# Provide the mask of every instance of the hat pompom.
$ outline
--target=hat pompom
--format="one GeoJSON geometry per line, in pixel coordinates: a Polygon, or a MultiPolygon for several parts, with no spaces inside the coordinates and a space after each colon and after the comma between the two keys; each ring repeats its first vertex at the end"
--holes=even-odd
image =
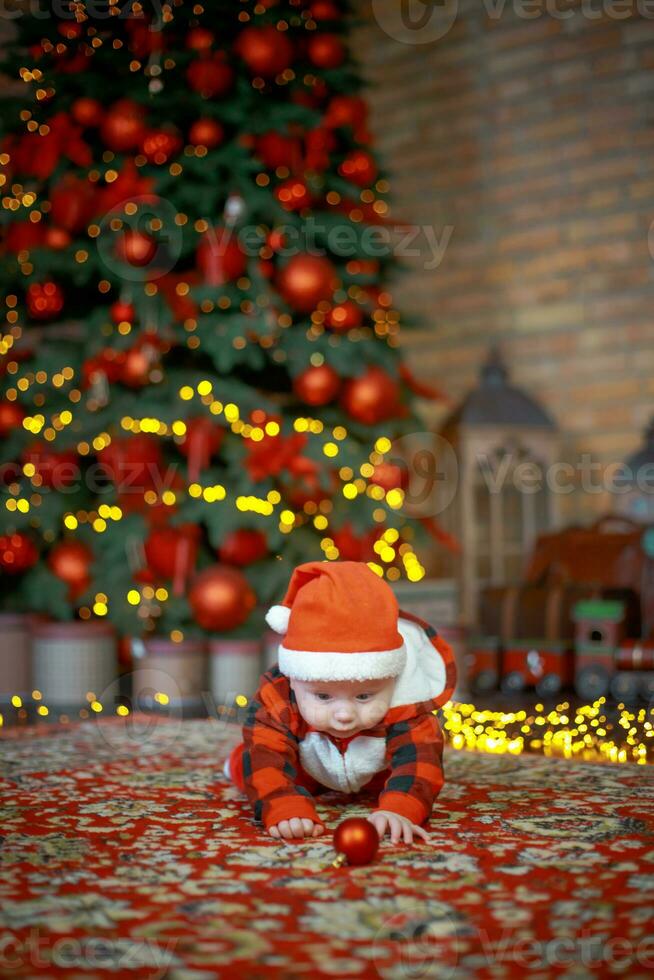
{"type": "Polygon", "coordinates": [[[265,618],[266,622],[272,630],[280,634],[287,634],[291,609],[283,605],[274,605],[267,612],[265,618]]]}

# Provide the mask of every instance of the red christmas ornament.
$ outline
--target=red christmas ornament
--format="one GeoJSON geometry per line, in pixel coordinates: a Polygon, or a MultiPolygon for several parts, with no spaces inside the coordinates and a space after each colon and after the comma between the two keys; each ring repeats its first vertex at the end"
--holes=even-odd
{"type": "Polygon", "coordinates": [[[72,233],[80,231],[86,224],[93,210],[94,205],[95,193],[93,186],[88,180],[80,178],[68,173],[53,188],[50,199],[51,203],[49,218],[53,225],[72,233]]]}
{"type": "Polygon", "coordinates": [[[22,422],[27,414],[21,405],[14,401],[0,400],[0,438],[5,438],[15,430],[22,428],[22,422]]]}
{"type": "Polygon", "coordinates": [[[207,468],[211,459],[219,450],[222,444],[225,432],[224,428],[207,416],[199,416],[186,421],[187,431],[179,446],[180,452],[187,457],[189,466],[189,478],[191,482],[196,482],[200,475],[201,471],[207,468]]]}
{"type": "Polygon", "coordinates": [[[144,544],[146,560],[149,568],[157,579],[175,580],[179,579],[186,580],[195,568],[199,544],[199,528],[195,525],[186,525],[178,527],[164,527],[152,529],[144,544]]]}
{"type": "Polygon", "coordinates": [[[140,388],[150,384],[150,373],[157,359],[154,351],[141,347],[136,347],[126,352],[121,364],[119,378],[122,383],[132,388],[140,388]]]}
{"type": "Polygon", "coordinates": [[[67,20],[66,21],[62,21],[57,24],[57,31],[67,40],[72,40],[79,39],[83,32],[83,25],[77,21],[67,20]]]}
{"type": "Polygon", "coordinates": [[[319,406],[324,405],[336,398],[342,381],[336,371],[330,366],[326,364],[308,368],[293,380],[293,389],[298,398],[305,403],[312,406],[319,406]]]}
{"type": "Polygon", "coordinates": [[[386,491],[398,488],[406,489],[409,483],[409,474],[407,468],[388,463],[376,464],[370,482],[380,486],[386,491]]]}
{"type": "Polygon", "coordinates": [[[231,630],[245,622],[256,604],[256,596],[242,572],[230,567],[217,564],[205,569],[196,576],[190,589],[188,598],[196,621],[204,630],[222,632],[231,630]]]}
{"type": "Polygon", "coordinates": [[[367,561],[374,558],[373,545],[380,533],[376,528],[358,537],[355,533],[350,522],[346,522],[339,530],[332,530],[331,535],[339,554],[339,559],[345,561],[367,561]]]}
{"type": "Polygon", "coordinates": [[[91,550],[82,542],[74,540],[65,540],[53,548],[48,557],[48,566],[55,576],[64,582],[69,586],[68,599],[73,602],[86,591],[90,583],[90,567],[93,557],[91,550]]]}
{"type": "Polygon", "coordinates": [[[130,37],[129,46],[130,51],[139,59],[146,60],[151,54],[164,50],[164,39],[161,31],[154,28],[152,22],[145,19],[130,16],[126,20],[126,26],[130,37]]]}
{"type": "Polygon", "coordinates": [[[218,556],[221,562],[242,567],[249,565],[266,556],[268,552],[268,545],[266,535],[261,531],[254,529],[247,529],[241,528],[227,534],[218,551],[218,556]]]}
{"type": "Polygon", "coordinates": [[[127,322],[132,323],[135,317],[135,309],[132,303],[118,300],[111,305],[109,313],[113,322],[117,324],[124,321],[127,322]]]}
{"type": "Polygon", "coordinates": [[[85,127],[98,126],[102,120],[104,113],[102,105],[98,100],[88,97],[80,97],[74,101],[71,107],[71,115],[75,122],[85,127]]]}
{"type": "Polygon", "coordinates": [[[361,376],[350,379],[345,383],[341,398],[341,405],[352,418],[365,425],[374,425],[398,415],[400,393],[398,383],[381,368],[374,366],[369,368],[361,376]]]}
{"type": "Polygon", "coordinates": [[[336,140],[332,131],[323,127],[317,127],[307,132],[305,139],[305,166],[307,170],[322,173],[329,167],[330,155],[336,148],[336,140]]]}
{"type": "Polygon", "coordinates": [[[190,30],[186,37],[186,47],[197,52],[206,52],[211,48],[215,41],[215,35],[207,29],[201,27],[197,27],[190,30]]]}
{"type": "Polygon", "coordinates": [[[73,449],[58,451],[53,450],[47,443],[36,441],[26,448],[21,458],[23,465],[32,464],[35,471],[35,477],[39,477],[43,486],[59,490],[72,485],[80,478],[80,472],[77,452],[73,449]]]}
{"type": "Polygon", "coordinates": [[[212,98],[226,95],[232,88],[234,81],[234,73],[232,68],[224,59],[222,53],[209,57],[201,57],[191,63],[187,70],[187,80],[190,87],[204,98],[212,98]]]}
{"type": "Polygon", "coordinates": [[[336,6],[329,0],[316,0],[310,7],[311,17],[316,21],[330,20],[335,21],[340,18],[340,12],[336,6]]]}
{"type": "Polygon", "coordinates": [[[312,36],[307,45],[307,54],[313,65],[321,69],[334,69],[340,66],[345,58],[345,48],[342,41],[337,35],[324,33],[312,36]]]}
{"type": "Polygon", "coordinates": [[[236,233],[228,229],[217,227],[206,232],[202,237],[196,253],[196,259],[198,267],[207,285],[220,285],[237,279],[245,273],[247,266],[247,257],[240,247],[236,233]]]}
{"type": "Polygon", "coordinates": [[[203,145],[210,149],[220,145],[224,139],[224,130],[222,125],[218,121],[207,118],[202,118],[193,123],[189,132],[189,142],[194,145],[203,145]]]}
{"type": "Polygon", "coordinates": [[[68,247],[72,240],[70,233],[63,229],[55,227],[50,227],[45,230],[44,244],[49,248],[56,250],[62,250],[68,247]]]}
{"type": "Polygon", "coordinates": [[[161,458],[160,444],[154,436],[143,433],[115,439],[109,445],[97,453],[98,461],[108,476],[120,491],[128,492],[132,495],[150,488],[158,478],[162,478],[160,470],[161,458]]]}
{"type": "Polygon", "coordinates": [[[113,104],[103,120],[101,128],[101,136],[107,147],[115,152],[123,152],[137,148],[142,141],[145,130],[144,111],[141,106],[129,99],[123,99],[113,104]]]}
{"type": "Polygon", "coordinates": [[[333,838],[333,845],[338,854],[332,866],[339,867],[346,862],[350,865],[355,865],[359,866],[371,863],[377,853],[380,842],[378,833],[373,823],[369,819],[356,817],[343,820],[336,829],[333,838]]]}
{"type": "Polygon", "coordinates": [[[252,75],[267,78],[272,78],[289,68],[293,60],[293,47],[285,32],[281,32],[271,25],[260,27],[252,26],[244,29],[239,36],[235,44],[235,49],[245,63],[252,75]]]}
{"type": "Polygon", "coordinates": [[[279,185],[275,190],[275,196],[284,209],[290,211],[297,211],[310,206],[312,198],[306,183],[302,180],[295,178],[291,178],[279,185]]]}
{"type": "Polygon", "coordinates": [[[8,226],[4,240],[4,244],[8,252],[16,254],[24,250],[28,251],[42,244],[44,236],[44,230],[42,226],[42,222],[37,223],[21,221],[12,223],[8,226]]]}
{"type": "Polygon", "coordinates": [[[43,283],[33,283],[28,286],[26,293],[27,308],[30,316],[33,320],[46,321],[52,319],[62,312],[64,304],[64,297],[61,288],[55,283],[51,281],[43,283]]]}
{"type": "Polygon", "coordinates": [[[0,572],[11,574],[19,574],[34,566],[38,560],[39,554],[32,540],[22,533],[0,536],[0,572]]]}
{"type": "Polygon", "coordinates": [[[369,187],[376,179],[378,171],[375,162],[368,152],[361,150],[353,150],[339,166],[339,173],[345,178],[353,182],[358,186],[365,188],[369,187]]]}
{"type": "Polygon", "coordinates": [[[368,113],[368,107],[364,99],[358,96],[340,95],[334,95],[328,104],[325,121],[327,125],[333,128],[345,127],[349,126],[355,130],[365,125],[368,113]]]}
{"type": "Polygon", "coordinates": [[[151,262],[157,252],[157,245],[154,239],[142,232],[128,229],[116,240],[115,251],[117,256],[120,260],[137,267],[145,267],[151,262]]]}
{"type": "Polygon", "coordinates": [[[86,390],[99,379],[99,374],[104,374],[107,382],[114,383],[120,380],[121,374],[125,361],[125,353],[111,348],[102,351],[96,356],[85,361],[82,368],[83,383],[82,388],[86,390]]]}
{"type": "Polygon", "coordinates": [[[279,252],[286,246],[286,237],[284,231],[281,229],[273,229],[268,235],[266,239],[267,246],[274,252],[279,252]]]}
{"type": "Polygon", "coordinates": [[[277,281],[278,289],[288,304],[299,313],[311,313],[321,301],[331,299],[335,287],[336,273],[331,261],[325,257],[300,254],[292,257],[287,264],[278,274],[277,281]]]}
{"type": "Polygon", "coordinates": [[[170,129],[166,130],[162,129],[160,130],[153,130],[146,134],[142,142],[141,148],[143,153],[150,163],[161,165],[167,162],[180,151],[182,144],[181,138],[175,130],[170,129]]]}
{"type": "Polygon", "coordinates": [[[325,320],[326,325],[330,327],[334,332],[340,332],[344,333],[353,328],[361,326],[363,318],[363,312],[360,306],[351,300],[347,300],[342,303],[335,306],[327,313],[325,320]]]}
{"type": "Polygon", "coordinates": [[[273,131],[263,134],[256,139],[255,146],[255,153],[267,169],[275,170],[279,167],[286,167],[290,170],[298,169],[302,158],[302,154],[300,141],[294,137],[273,131]]]}

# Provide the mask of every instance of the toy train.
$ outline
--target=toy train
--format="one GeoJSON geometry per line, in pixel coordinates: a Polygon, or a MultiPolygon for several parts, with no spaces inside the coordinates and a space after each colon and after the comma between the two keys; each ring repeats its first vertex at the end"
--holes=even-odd
{"type": "MultiPolygon", "coordinates": [[[[474,693],[488,692],[499,686],[506,693],[516,693],[532,687],[541,698],[554,696],[571,686],[582,699],[591,701],[607,694],[622,702],[632,702],[642,699],[648,702],[654,700],[654,638],[640,639],[640,620],[637,596],[628,590],[606,590],[600,597],[589,595],[562,603],[558,599],[558,611],[564,610],[563,620],[556,623],[550,615],[549,632],[560,635],[558,639],[519,638],[520,630],[510,631],[516,638],[491,634],[474,637],[468,644],[467,667],[469,685],[474,693]]],[[[504,625],[508,599],[505,594],[501,605],[504,609],[504,625]]],[[[546,606],[551,609],[551,596],[546,597],[546,606]]]]}

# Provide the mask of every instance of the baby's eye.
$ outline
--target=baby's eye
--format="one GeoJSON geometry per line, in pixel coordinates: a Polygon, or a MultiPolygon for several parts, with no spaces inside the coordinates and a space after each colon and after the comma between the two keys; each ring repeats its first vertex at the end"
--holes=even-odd
{"type": "Polygon", "coordinates": [[[329,700],[330,696],[328,694],[322,693],[315,693],[315,696],[320,700],[329,700]]]}
{"type": "Polygon", "coordinates": [[[374,696],[373,695],[368,693],[364,693],[357,696],[357,700],[367,700],[374,696]]]}

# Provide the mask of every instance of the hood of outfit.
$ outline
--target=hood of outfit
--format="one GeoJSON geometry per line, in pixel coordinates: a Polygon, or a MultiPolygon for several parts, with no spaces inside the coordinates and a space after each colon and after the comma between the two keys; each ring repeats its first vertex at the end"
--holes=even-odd
{"type": "Polygon", "coordinates": [[[310,792],[295,783],[299,767],[325,788],[348,793],[358,792],[380,773],[389,773],[375,808],[395,812],[420,825],[428,818],[443,783],[441,730],[434,712],[452,697],[456,681],[455,662],[451,648],[430,624],[398,608],[394,592],[363,562],[310,562],[295,569],[283,604],[271,608],[266,621],[283,635],[277,664],[263,674],[257,691],[249,706],[243,730],[243,784],[257,819],[267,828],[295,816],[319,821],[310,792]],[[361,680],[383,677],[395,677],[392,699],[384,718],[374,727],[341,739],[311,727],[300,714],[289,680],[293,677],[303,680],[361,680]]]}

